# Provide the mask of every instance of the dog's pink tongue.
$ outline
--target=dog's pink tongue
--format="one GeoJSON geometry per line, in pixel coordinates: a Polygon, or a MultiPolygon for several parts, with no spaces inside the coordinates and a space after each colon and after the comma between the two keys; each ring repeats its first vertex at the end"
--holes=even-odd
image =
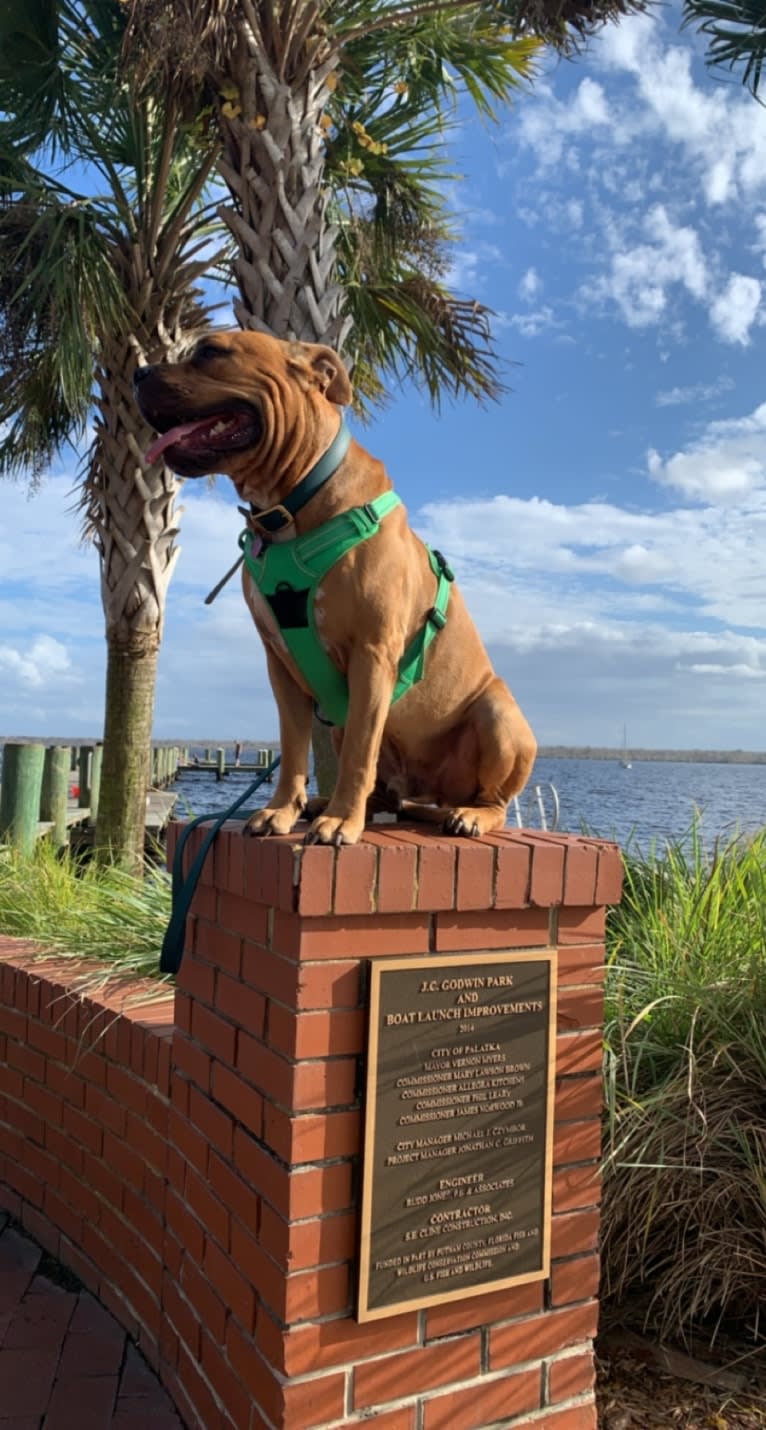
{"type": "Polygon", "coordinates": [[[211,419],[207,418],[178,425],[164,433],[146,450],[145,459],[150,464],[156,462],[161,453],[169,447],[195,431],[210,424],[211,419]]]}

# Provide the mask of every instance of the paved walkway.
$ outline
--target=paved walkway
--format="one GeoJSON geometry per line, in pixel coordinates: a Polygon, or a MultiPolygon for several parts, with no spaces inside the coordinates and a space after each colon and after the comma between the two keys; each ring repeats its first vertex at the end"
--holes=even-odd
{"type": "Polygon", "coordinates": [[[160,1382],[115,1320],[76,1278],[45,1253],[0,1211],[0,1430],[182,1430],[181,1422],[160,1382]]]}

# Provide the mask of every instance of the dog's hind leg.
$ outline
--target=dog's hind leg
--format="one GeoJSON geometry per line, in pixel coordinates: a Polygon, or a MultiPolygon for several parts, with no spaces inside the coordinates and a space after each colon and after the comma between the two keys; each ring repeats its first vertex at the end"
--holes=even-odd
{"type": "Polygon", "coordinates": [[[509,801],[523,789],[531,773],[537,750],[536,740],[525,718],[507,686],[499,677],[495,678],[468,711],[467,722],[476,741],[477,758],[475,795],[464,803],[457,803],[450,809],[444,822],[445,832],[471,837],[476,837],[504,827],[509,801]]]}
{"type": "Polygon", "coordinates": [[[466,747],[470,747],[474,756],[471,760],[463,759],[458,748],[452,768],[444,780],[442,795],[455,802],[447,804],[423,804],[416,800],[403,800],[401,813],[412,820],[441,825],[446,833],[475,838],[504,827],[510,799],[522,790],[531,772],[536,754],[536,742],[531,730],[507,686],[496,676],[467,712],[464,729],[466,747]]]}

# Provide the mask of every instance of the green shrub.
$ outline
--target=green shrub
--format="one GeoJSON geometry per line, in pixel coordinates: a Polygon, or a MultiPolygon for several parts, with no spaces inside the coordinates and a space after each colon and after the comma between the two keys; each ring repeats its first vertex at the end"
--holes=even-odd
{"type": "MultiPolygon", "coordinates": [[[[39,840],[32,856],[26,858],[7,848],[0,849],[0,933],[34,940],[44,952],[78,960],[94,960],[93,972],[85,981],[90,989],[115,977],[157,976],[161,941],[171,912],[170,878],[162,871],[149,865],[141,881],[115,867],[103,867],[95,861],[81,862],[69,856],[58,858],[46,840],[39,840]]],[[[162,993],[165,980],[157,986],[162,993]]]]}
{"type": "Polygon", "coordinates": [[[607,1109],[605,1198],[603,1216],[604,1292],[606,1300],[640,1296],[648,1319],[663,1334],[683,1334],[696,1321],[729,1318],[755,1326],[766,1295],[766,832],[746,840],[736,837],[706,853],[697,824],[688,839],[647,855],[626,852],[624,900],[609,916],[605,1075],[607,1109]]]}

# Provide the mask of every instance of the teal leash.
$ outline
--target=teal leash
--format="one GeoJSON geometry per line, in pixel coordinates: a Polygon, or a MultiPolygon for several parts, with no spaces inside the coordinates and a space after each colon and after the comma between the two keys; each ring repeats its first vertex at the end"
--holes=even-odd
{"type": "MultiPolygon", "coordinates": [[[[233,816],[264,781],[272,777],[280,762],[280,756],[276,756],[256,777],[237,800],[223,813],[216,812],[199,815],[187,824],[178,841],[174,856],[172,874],[172,914],[163,939],[160,960],[160,972],[177,974],[183,958],[186,920],[209,851],[222,825],[233,816]],[[198,825],[211,819],[215,820],[185,877],[183,871],[183,856],[186,844],[191,834],[198,825]]],[[[255,810],[242,810],[240,817],[247,818],[255,810]]]]}

